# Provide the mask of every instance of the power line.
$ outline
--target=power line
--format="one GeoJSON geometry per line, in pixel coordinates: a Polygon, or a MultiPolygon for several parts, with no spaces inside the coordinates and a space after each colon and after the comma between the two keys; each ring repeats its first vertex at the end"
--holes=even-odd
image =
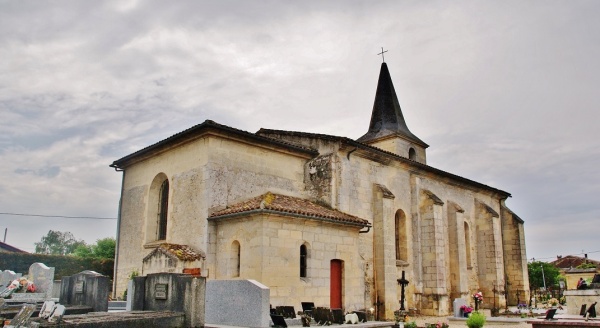
{"type": "Polygon", "coordinates": [[[17,213],[12,213],[0,212],[0,215],[4,215],[23,216],[37,217],[52,218],[60,218],[81,219],[90,219],[109,220],[115,220],[118,218],[99,217],[77,216],[71,216],[49,215],[33,214],[17,213]]]}
{"type": "MultiPolygon", "coordinates": [[[[600,252],[600,250],[595,250],[597,251],[593,251],[570,254],[568,254],[574,256],[578,255],[582,255],[587,254],[596,253],[600,252]]],[[[550,257],[538,258],[534,257],[530,260],[539,260],[552,259],[556,259],[556,257],[550,257]]]]}

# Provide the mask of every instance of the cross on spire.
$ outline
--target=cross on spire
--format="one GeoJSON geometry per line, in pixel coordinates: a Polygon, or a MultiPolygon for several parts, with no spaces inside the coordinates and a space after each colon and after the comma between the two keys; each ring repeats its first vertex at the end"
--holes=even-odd
{"type": "Polygon", "coordinates": [[[383,56],[382,57],[382,61],[385,62],[384,55],[385,52],[389,52],[386,50],[384,51],[383,47],[380,48],[382,49],[381,53],[376,54],[379,55],[383,56]]]}

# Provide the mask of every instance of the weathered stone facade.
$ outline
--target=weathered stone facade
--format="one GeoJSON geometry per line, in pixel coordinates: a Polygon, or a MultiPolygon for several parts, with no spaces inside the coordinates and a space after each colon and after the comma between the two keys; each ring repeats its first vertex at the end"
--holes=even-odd
{"type": "MultiPolygon", "coordinates": [[[[357,141],[337,136],[263,129],[253,134],[208,121],[116,161],[111,166],[124,171],[120,213],[115,291],[118,296],[125,289],[129,274],[141,271],[144,258],[161,243],[185,244],[207,255],[201,272],[210,279],[254,279],[271,288],[271,305],[292,305],[300,309],[300,302],[313,302],[318,306],[332,306],[339,301],[345,310],[376,308],[378,319],[393,319],[393,312],[399,308],[400,288],[397,281],[404,270],[410,283],[406,291],[408,307],[429,315],[449,315],[454,297],[469,299],[474,292],[483,291],[485,307],[505,305],[505,287],[512,305],[518,290],[522,299],[527,299],[528,284],[523,222],[503,204],[509,193],[431,167],[426,165],[426,144],[408,131],[396,101],[378,101],[380,97],[396,96],[390,81],[380,78],[370,131],[357,141]],[[341,290],[334,290],[332,272],[341,265],[341,290]],[[379,115],[375,111],[390,104],[397,107],[394,115],[379,115]],[[262,201],[258,207],[247,206],[244,202],[257,197],[262,201]],[[165,240],[157,240],[162,224],[167,226],[165,240]],[[372,122],[381,116],[401,125],[372,122]],[[168,203],[161,203],[162,188],[167,188],[168,203]],[[283,205],[270,205],[274,198],[288,201],[283,205]],[[166,223],[161,223],[161,207],[166,211],[166,223]],[[387,131],[371,130],[383,126],[387,131]],[[306,212],[297,207],[311,207],[306,212]]],[[[390,74],[382,65],[382,75],[390,74]]]]}

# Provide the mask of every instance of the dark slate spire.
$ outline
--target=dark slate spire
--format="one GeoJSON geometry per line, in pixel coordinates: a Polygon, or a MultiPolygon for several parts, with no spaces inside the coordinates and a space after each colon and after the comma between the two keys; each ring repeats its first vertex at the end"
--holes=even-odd
{"type": "Polygon", "coordinates": [[[410,132],[407,126],[401,110],[388,68],[386,63],[384,62],[381,67],[375,99],[373,107],[371,120],[368,133],[356,140],[360,142],[366,142],[390,135],[397,135],[403,137],[424,147],[428,147],[428,145],[410,132]]]}

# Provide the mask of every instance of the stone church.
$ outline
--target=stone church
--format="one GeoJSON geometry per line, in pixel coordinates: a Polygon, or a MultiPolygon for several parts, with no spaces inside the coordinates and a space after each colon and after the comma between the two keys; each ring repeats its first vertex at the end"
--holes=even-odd
{"type": "Polygon", "coordinates": [[[502,307],[528,298],[528,281],[523,221],[504,204],[510,193],[427,165],[426,151],[429,146],[409,130],[402,113],[387,65],[382,63],[368,132],[357,140],[333,135],[266,129],[251,133],[208,120],[113,162],[111,166],[122,173],[122,182],[115,275],[115,295],[122,295],[130,275],[165,271],[178,273],[190,268],[208,279],[253,279],[269,287],[272,306],[291,305],[300,310],[302,302],[314,302],[316,306],[353,310],[372,309],[379,320],[392,319],[399,308],[401,289],[398,281],[404,270],[407,281],[405,309],[418,309],[422,314],[443,316],[452,312],[452,299],[463,298],[472,304],[472,294],[480,290],[484,297],[483,307],[502,307]]]}

